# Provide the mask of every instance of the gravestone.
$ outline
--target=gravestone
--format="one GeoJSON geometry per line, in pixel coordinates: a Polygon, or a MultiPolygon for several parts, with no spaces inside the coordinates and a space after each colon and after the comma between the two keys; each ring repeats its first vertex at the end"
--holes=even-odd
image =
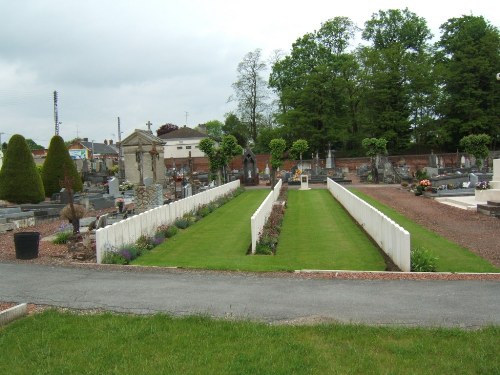
{"type": "Polygon", "coordinates": [[[438,168],[438,159],[437,155],[435,155],[432,151],[431,154],[429,157],[429,167],[434,168],[438,168]]]}
{"type": "Polygon", "coordinates": [[[144,177],[143,182],[144,180],[144,186],[151,186],[153,183],[153,178],[151,177],[144,177]]]}
{"type": "Polygon", "coordinates": [[[109,192],[109,196],[110,195],[114,198],[116,198],[120,196],[121,195],[119,189],[119,181],[117,178],[113,177],[108,181],[109,192]]]}
{"type": "Polygon", "coordinates": [[[479,181],[478,176],[473,173],[470,173],[469,176],[470,186],[468,187],[476,187],[479,181]]]}
{"type": "Polygon", "coordinates": [[[254,153],[248,148],[244,152],[243,169],[243,183],[246,185],[258,185],[259,183],[258,175],[256,167],[257,162],[254,153]]]}
{"type": "Polygon", "coordinates": [[[471,167],[471,162],[469,158],[467,158],[469,157],[465,158],[464,167],[467,169],[471,167]]]}
{"type": "Polygon", "coordinates": [[[299,190],[310,190],[309,186],[308,185],[308,175],[302,175],[300,176],[301,186],[299,190]]]}

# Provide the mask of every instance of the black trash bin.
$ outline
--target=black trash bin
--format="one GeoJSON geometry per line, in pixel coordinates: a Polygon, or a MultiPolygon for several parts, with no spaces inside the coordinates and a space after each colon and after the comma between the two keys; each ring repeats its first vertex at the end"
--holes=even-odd
{"type": "Polygon", "coordinates": [[[39,247],[40,233],[38,232],[20,232],[14,234],[14,240],[16,255],[16,259],[21,259],[25,260],[37,258],[38,256],[39,247]]]}

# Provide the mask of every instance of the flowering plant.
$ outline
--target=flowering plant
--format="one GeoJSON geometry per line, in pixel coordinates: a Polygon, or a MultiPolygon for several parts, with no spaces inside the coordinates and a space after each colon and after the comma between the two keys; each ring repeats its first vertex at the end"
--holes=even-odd
{"type": "Polygon", "coordinates": [[[420,187],[421,186],[425,188],[428,187],[430,187],[432,184],[431,183],[428,179],[424,179],[419,182],[420,187]]]}
{"type": "Polygon", "coordinates": [[[486,190],[490,188],[489,182],[487,181],[483,181],[479,182],[476,186],[476,189],[479,190],[486,190]]]}

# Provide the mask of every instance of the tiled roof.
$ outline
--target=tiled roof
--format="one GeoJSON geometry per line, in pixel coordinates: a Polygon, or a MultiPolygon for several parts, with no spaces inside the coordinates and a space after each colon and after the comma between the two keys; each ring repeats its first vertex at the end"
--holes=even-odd
{"type": "MultiPolygon", "coordinates": [[[[103,143],[99,143],[95,142],[93,144],[93,151],[95,155],[117,155],[118,153],[115,148],[110,146],[103,143]]],[[[80,143],[85,147],[90,150],[92,150],[92,142],[81,141],[80,143]]]]}
{"type": "Polygon", "coordinates": [[[198,138],[207,138],[207,135],[191,128],[185,126],[178,129],[168,133],[161,135],[160,134],[160,138],[169,140],[176,139],[198,138]]]}

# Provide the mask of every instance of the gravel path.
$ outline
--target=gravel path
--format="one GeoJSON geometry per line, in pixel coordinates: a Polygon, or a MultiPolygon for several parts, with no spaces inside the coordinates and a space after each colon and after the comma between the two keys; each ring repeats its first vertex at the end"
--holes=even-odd
{"type": "Polygon", "coordinates": [[[423,196],[416,196],[412,193],[403,189],[398,185],[382,185],[378,186],[354,185],[356,189],[374,198],[384,204],[391,207],[421,225],[456,243],[469,249],[473,252],[490,261],[494,265],[500,268],[500,219],[443,204],[423,196]]]}

